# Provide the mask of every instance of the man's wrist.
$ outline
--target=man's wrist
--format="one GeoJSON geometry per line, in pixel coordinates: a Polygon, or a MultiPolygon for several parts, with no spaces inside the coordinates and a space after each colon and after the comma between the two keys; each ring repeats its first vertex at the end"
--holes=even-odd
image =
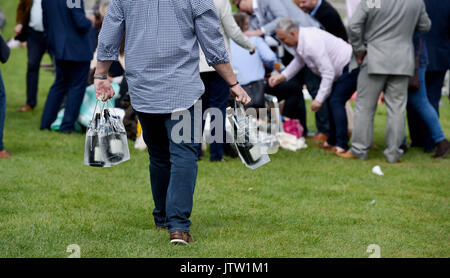
{"type": "Polygon", "coordinates": [[[232,88],[240,84],[237,80],[236,83],[235,83],[231,85],[228,86],[231,88],[232,88]]]}

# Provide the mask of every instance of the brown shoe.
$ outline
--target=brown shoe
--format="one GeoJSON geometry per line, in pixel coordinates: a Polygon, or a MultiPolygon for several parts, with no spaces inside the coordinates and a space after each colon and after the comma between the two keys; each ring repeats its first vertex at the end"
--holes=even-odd
{"type": "Polygon", "coordinates": [[[434,158],[444,158],[448,155],[450,154],[450,143],[446,140],[442,140],[436,144],[436,151],[433,157],[434,158]]]}
{"type": "Polygon", "coordinates": [[[312,139],[312,141],[317,142],[323,142],[327,141],[328,138],[327,135],[326,135],[322,133],[317,133],[312,139]]]}
{"type": "Polygon", "coordinates": [[[2,150],[1,152],[0,150],[0,159],[3,158],[10,158],[11,156],[6,150],[2,150]]]}
{"type": "Polygon", "coordinates": [[[195,241],[193,237],[187,232],[182,232],[176,231],[178,232],[174,232],[170,233],[170,242],[175,245],[189,245],[189,244],[194,242],[195,241]]]}
{"type": "Polygon", "coordinates": [[[357,159],[357,157],[352,154],[350,150],[349,151],[341,153],[337,152],[335,154],[339,157],[349,159],[357,159]]]}
{"type": "Polygon", "coordinates": [[[323,142],[319,143],[318,147],[323,149],[328,150],[333,149],[331,148],[336,147],[329,144],[328,143],[326,140],[325,142],[323,142]]]}
{"type": "Polygon", "coordinates": [[[341,148],[337,146],[333,147],[329,149],[328,150],[328,151],[336,154],[339,153],[345,153],[346,151],[346,150],[341,148]]]}
{"type": "Polygon", "coordinates": [[[334,146],[325,150],[329,151],[328,152],[336,153],[337,152],[337,148],[339,147],[334,146]]]}
{"type": "Polygon", "coordinates": [[[16,112],[27,112],[33,110],[34,108],[27,104],[27,105],[24,106],[20,108],[16,109],[16,112]]]}

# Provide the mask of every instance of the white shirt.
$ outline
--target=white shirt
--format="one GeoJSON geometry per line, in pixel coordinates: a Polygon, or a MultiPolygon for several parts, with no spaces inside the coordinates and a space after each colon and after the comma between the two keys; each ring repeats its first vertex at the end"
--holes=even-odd
{"type": "Polygon", "coordinates": [[[44,32],[43,19],[43,15],[42,6],[41,4],[42,0],[34,0],[33,3],[30,13],[30,17],[29,26],[30,27],[36,31],[40,32],[44,32]]]}
{"type": "Polygon", "coordinates": [[[322,78],[319,90],[316,99],[318,102],[323,103],[331,93],[334,81],[338,79],[342,74],[344,69],[350,62],[352,54],[352,48],[350,44],[339,38],[321,29],[313,27],[302,27],[299,32],[299,39],[295,55],[295,59],[290,63],[282,74],[289,80],[295,76],[305,65],[322,78]]]}

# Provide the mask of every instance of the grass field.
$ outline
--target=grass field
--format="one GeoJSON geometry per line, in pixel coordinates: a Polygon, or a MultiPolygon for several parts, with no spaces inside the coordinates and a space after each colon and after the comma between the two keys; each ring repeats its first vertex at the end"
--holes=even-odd
{"type": "MultiPolygon", "coordinates": [[[[297,152],[281,151],[271,157],[271,163],[255,171],[250,171],[236,159],[222,164],[212,164],[205,160],[200,162],[192,221],[192,234],[198,242],[187,248],[173,247],[168,242],[168,233],[154,230],[151,214],[153,203],[149,184],[148,155],[131,148],[131,161],[110,169],[96,169],[83,166],[84,135],[67,135],[39,130],[40,118],[48,90],[53,80],[52,74],[42,71],[39,86],[39,106],[32,112],[23,115],[14,111],[25,102],[26,49],[13,50],[9,63],[0,67],[6,85],[8,105],[5,132],[5,146],[13,158],[0,160],[0,257],[68,257],[67,246],[75,243],[81,247],[81,257],[368,257],[367,248],[370,244],[379,244],[382,257],[450,257],[450,159],[435,160],[418,149],[413,149],[405,155],[402,163],[393,165],[386,163],[382,154],[384,143],[385,109],[381,105],[376,116],[375,142],[381,149],[372,151],[368,161],[346,161],[313,147],[297,152]],[[376,176],[370,172],[375,165],[380,165],[386,176],[376,176]]],[[[3,34],[8,38],[13,28],[15,1],[1,1],[10,23],[3,34]]],[[[450,103],[445,99],[441,111],[441,119],[446,135],[450,134],[450,103]]],[[[311,112],[308,119],[310,127],[314,126],[311,112]]]]}

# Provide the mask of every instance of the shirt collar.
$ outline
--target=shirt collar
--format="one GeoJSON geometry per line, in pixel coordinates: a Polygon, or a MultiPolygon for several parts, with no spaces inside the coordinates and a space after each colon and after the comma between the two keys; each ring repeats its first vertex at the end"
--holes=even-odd
{"type": "Polygon", "coordinates": [[[311,16],[315,17],[316,14],[321,5],[323,0],[319,0],[319,1],[314,9],[310,14],[311,16]]]}

